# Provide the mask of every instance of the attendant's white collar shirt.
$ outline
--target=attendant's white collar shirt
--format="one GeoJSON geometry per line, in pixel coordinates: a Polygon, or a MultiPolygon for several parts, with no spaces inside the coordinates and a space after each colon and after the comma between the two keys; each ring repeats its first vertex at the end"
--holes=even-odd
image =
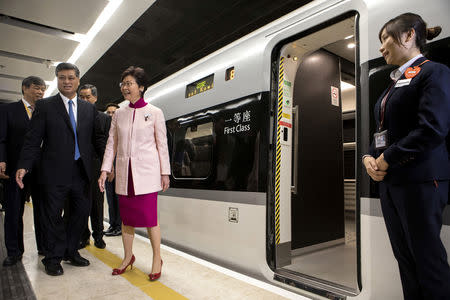
{"type": "Polygon", "coordinates": [[[73,102],[72,107],[74,115],[75,121],[76,123],[77,121],[77,96],[71,99],[67,98],[67,97],[60,93],[60,95],[62,99],[68,114],[69,116],[69,100],[72,100],[73,102]]]}
{"type": "Polygon", "coordinates": [[[424,55],[420,54],[411,59],[401,66],[390,73],[390,76],[393,81],[396,81],[400,79],[408,67],[409,67],[419,58],[424,57],[422,56],[424,55]]]}

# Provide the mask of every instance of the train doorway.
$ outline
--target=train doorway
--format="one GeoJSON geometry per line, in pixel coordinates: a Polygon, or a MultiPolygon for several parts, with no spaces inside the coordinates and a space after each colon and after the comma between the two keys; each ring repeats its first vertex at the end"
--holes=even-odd
{"type": "Polygon", "coordinates": [[[358,274],[358,254],[356,172],[356,117],[357,55],[357,16],[352,14],[309,31],[306,35],[294,37],[282,46],[278,56],[277,121],[275,133],[276,143],[274,154],[275,172],[274,176],[275,256],[276,266],[275,279],[322,294],[333,293],[337,295],[355,295],[359,293],[358,274]]]}

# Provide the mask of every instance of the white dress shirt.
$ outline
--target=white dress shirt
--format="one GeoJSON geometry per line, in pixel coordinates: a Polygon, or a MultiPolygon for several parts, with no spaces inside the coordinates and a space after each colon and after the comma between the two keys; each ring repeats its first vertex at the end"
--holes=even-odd
{"type": "Polygon", "coordinates": [[[408,61],[404,64],[398,68],[394,70],[390,73],[390,76],[393,81],[396,81],[401,78],[406,69],[412,65],[418,58],[423,57],[423,55],[421,54],[419,54],[408,61]]]}
{"type": "Polygon", "coordinates": [[[69,116],[69,100],[72,100],[73,102],[72,107],[74,115],[75,121],[76,123],[77,121],[77,96],[71,99],[67,98],[67,97],[60,93],[60,95],[63,101],[68,114],[69,116]]]}
{"type": "Polygon", "coordinates": [[[34,110],[34,109],[22,96],[22,101],[28,110],[27,111],[28,117],[31,119],[32,114],[34,110]]]}

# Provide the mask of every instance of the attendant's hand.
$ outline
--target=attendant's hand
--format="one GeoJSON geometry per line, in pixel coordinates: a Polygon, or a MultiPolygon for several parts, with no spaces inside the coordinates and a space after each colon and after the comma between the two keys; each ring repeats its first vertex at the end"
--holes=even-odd
{"type": "Polygon", "coordinates": [[[100,176],[98,180],[98,183],[100,192],[104,192],[105,188],[105,182],[107,178],[107,173],[106,171],[102,171],[100,176]]]}
{"type": "Polygon", "coordinates": [[[114,180],[115,176],[115,173],[114,166],[113,164],[112,169],[110,173],[108,173],[107,178],[108,182],[112,182],[114,180]]]}
{"type": "Polygon", "coordinates": [[[16,172],[16,181],[19,187],[22,189],[24,188],[23,179],[27,172],[25,169],[18,169],[16,172]]]}
{"type": "Polygon", "coordinates": [[[170,180],[168,175],[161,175],[161,185],[164,193],[169,187],[170,185],[170,180]]]}
{"type": "Polygon", "coordinates": [[[382,153],[376,160],[376,162],[378,166],[379,170],[384,171],[386,171],[388,169],[389,165],[384,159],[384,153],[382,153]]]}
{"type": "Polygon", "coordinates": [[[5,172],[6,172],[6,162],[0,162],[0,179],[9,179],[9,175],[8,177],[5,172]]]}
{"type": "Polygon", "coordinates": [[[368,174],[373,180],[378,182],[383,180],[387,172],[385,171],[380,170],[374,157],[370,156],[368,156],[364,158],[363,162],[365,166],[366,170],[368,174]]]}

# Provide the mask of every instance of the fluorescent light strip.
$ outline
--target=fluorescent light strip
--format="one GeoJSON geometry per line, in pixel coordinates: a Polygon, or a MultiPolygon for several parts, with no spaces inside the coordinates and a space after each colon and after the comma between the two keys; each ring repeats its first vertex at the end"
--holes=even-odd
{"type": "MultiPolygon", "coordinates": [[[[80,42],[70,58],[66,61],[75,64],[77,60],[78,60],[94,38],[97,34],[111,17],[123,1],[124,0],[109,0],[109,3],[105,7],[93,25],[89,30],[86,35],[80,37],[80,42]]],[[[45,93],[45,97],[50,96],[56,88],[57,84],[57,79],[56,76],[45,93]]]]}

